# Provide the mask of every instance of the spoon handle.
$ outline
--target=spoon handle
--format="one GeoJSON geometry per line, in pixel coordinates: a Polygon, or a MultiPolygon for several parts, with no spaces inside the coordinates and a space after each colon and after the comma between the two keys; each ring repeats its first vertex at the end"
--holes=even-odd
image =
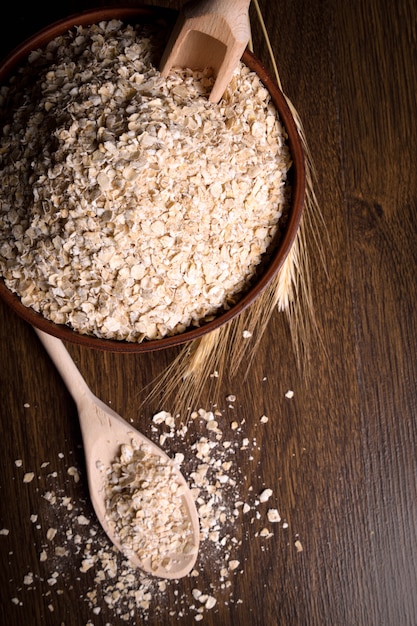
{"type": "Polygon", "coordinates": [[[92,394],[87,384],[61,340],[36,328],[34,329],[54,364],[59,372],[78,408],[79,409],[83,399],[92,394]]]}
{"type": "Polygon", "coordinates": [[[228,17],[231,16],[236,19],[243,14],[247,14],[251,0],[191,0],[185,4],[183,8],[187,11],[187,16],[198,16],[210,13],[215,14],[223,15],[228,17]]]}

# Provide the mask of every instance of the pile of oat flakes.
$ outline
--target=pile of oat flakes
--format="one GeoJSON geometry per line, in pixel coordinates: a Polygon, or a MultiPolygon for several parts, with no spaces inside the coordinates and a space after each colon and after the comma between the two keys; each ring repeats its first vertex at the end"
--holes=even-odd
{"type": "Polygon", "coordinates": [[[191,516],[184,501],[186,484],[179,480],[178,474],[181,455],[176,455],[174,459],[167,458],[155,453],[149,444],[139,441],[133,436],[130,442],[121,444],[119,452],[108,467],[100,467],[103,478],[106,521],[120,544],[125,555],[134,559],[142,565],[147,564],[143,569],[172,578],[178,575],[178,566],[192,568],[198,550],[198,533],[194,531],[191,516]]]}
{"type": "Polygon", "coordinates": [[[140,341],[180,333],[190,326],[198,325],[235,301],[246,288],[276,232],[290,195],[286,180],[291,161],[285,135],[269,95],[256,74],[241,63],[223,100],[216,106],[206,100],[213,81],[208,72],[176,71],[165,81],[153,63],[161,43],[151,27],[136,28],[114,21],[76,28],[31,54],[28,63],[0,93],[1,122],[0,147],[0,272],[8,288],[19,295],[24,305],[35,309],[54,322],[67,324],[80,332],[113,339],[140,341]]]}
{"type": "MultiPolygon", "coordinates": [[[[237,418],[221,427],[225,415],[215,408],[211,410],[200,409],[194,412],[186,425],[164,410],[153,416],[153,435],[161,446],[172,445],[176,448],[195,430],[196,436],[193,445],[187,444],[185,459],[187,481],[195,494],[200,523],[201,535],[200,553],[195,568],[189,575],[192,585],[192,592],[179,594],[177,581],[150,577],[129,565],[128,561],[112,546],[93,517],[87,512],[87,505],[69,498],[61,487],[42,493],[42,501],[47,503],[51,514],[44,510],[42,515],[33,514],[28,523],[34,526],[34,535],[39,555],[39,575],[29,570],[22,581],[17,582],[15,595],[10,599],[17,607],[25,602],[28,593],[42,593],[51,614],[55,611],[58,598],[75,577],[85,577],[86,591],[81,599],[89,608],[90,618],[86,626],[92,626],[103,615],[113,614],[119,622],[135,623],[138,614],[145,622],[151,614],[180,618],[190,614],[198,622],[204,619],[205,611],[216,611],[220,603],[238,605],[244,601],[233,595],[233,577],[242,575],[245,565],[240,559],[243,519],[250,520],[251,538],[263,542],[270,540],[281,519],[273,491],[262,480],[262,489],[244,486],[246,477],[242,476],[242,454],[253,460],[258,447],[256,439],[249,440],[245,434],[245,421],[237,418]],[[59,528],[46,525],[55,517],[60,519],[59,528]],[[209,572],[210,586],[206,587],[201,581],[205,576],[205,571],[209,572]],[[78,572],[69,571],[68,564],[78,561],[78,572]],[[176,599],[172,605],[172,594],[176,599]]],[[[16,460],[20,479],[27,483],[36,483],[35,472],[27,471],[22,460],[16,460]]],[[[69,479],[77,482],[85,480],[77,468],[71,465],[67,469],[69,479]]],[[[258,417],[259,428],[267,428],[268,416],[258,417]]],[[[231,409],[235,406],[236,396],[230,395],[227,400],[231,409]]],[[[49,463],[44,463],[41,469],[48,472],[49,463]]],[[[57,616],[61,623],[65,623],[64,615],[57,616]]],[[[7,535],[10,531],[4,528],[0,534],[7,535]]],[[[281,528],[289,527],[284,521],[281,528]]]]}

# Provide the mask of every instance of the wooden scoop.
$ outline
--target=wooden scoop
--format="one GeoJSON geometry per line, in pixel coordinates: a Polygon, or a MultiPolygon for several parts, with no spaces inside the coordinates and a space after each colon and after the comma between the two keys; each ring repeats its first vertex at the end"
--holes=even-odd
{"type": "Polygon", "coordinates": [[[77,406],[83,440],[90,496],[98,519],[110,539],[118,549],[126,555],[132,564],[155,576],[171,579],[175,579],[185,576],[190,572],[196,561],[199,542],[199,520],[192,494],[179,470],[174,467],[175,479],[181,487],[182,503],[186,521],[190,524],[192,531],[190,550],[179,554],[167,554],[167,566],[160,565],[157,569],[152,567],[150,558],[139,559],[137,555],[127,551],[119,539],[107,517],[104,493],[104,477],[103,468],[108,468],[119,454],[121,444],[129,444],[133,439],[140,444],[146,444],[150,451],[168,463],[169,458],[164,451],[131,426],[92,393],[61,340],[35,328],[35,330],[62,377],[77,406]]]}
{"type": "Polygon", "coordinates": [[[162,76],[167,77],[172,67],[187,67],[194,70],[203,70],[208,67],[213,69],[216,79],[209,97],[210,101],[216,103],[220,100],[243,53],[250,38],[250,27],[248,13],[250,0],[199,0],[188,2],[182,9],[161,60],[160,68],[162,76]]]}

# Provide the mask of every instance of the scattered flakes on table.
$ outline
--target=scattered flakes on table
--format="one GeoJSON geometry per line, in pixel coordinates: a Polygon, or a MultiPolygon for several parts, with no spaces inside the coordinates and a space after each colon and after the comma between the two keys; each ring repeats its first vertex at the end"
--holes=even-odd
{"type": "Polygon", "coordinates": [[[57,529],[55,528],[49,527],[46,534],[46,539],[47,537],[48,541],[52,541],[55,537],[57,533],[57,529]]]}
{"type": "Polygon", "coordinates": [[[161,411],[153,415],[152,422],[156,424],[161,424],[166,423],[167,420],[172,417],[170,413],[166,411],[161,411]]]}
{"type": "MultiPolygon", "coordinates": [[[[267,550],[266,541],[274,535],[263,523],[274,520],[270,512],[262,511],[260,505],[272,496],[272,490],[263,488],[260,492],[251,484],[244,489],[245,479],[239,461],[240,450],[251,452],[258,447],[256,439],[245,436],[245,419],[229,424],[226,436],[221,427],[223,414],[217,407],[211,410],[201,408],[191,413],[192,424],[196,427],[198,434],[194,443],[181,449],[190,426],[183,428],[178,418],[167,411],[160,411],[153,416],[151,429],[156,438],[165,433],[167,443],[175,437],[175,444],[180,450],[171,454],[174,463],[184,465],[190,488],[195,495],[200,521],[201,540],[199,557],[190,578],[196,581],[205,579],[205,568],[217,568],[216,583],[205,589],[201,586],[191,597],[186,592],[178,595],[172,581],[155,579],[132,567],[124,556],[114,549],[98,524],[88,518],[82,501],[76,501],[57,488],[44,491],[40,496],[52,507],[64,514],[64,521],[44,531],[41,524],[37,525],[39,563],[43,570],[35,585],[47,584],[51,607],[55,605],[53,597],[62,591],[58,581],[66,582],[71,574],[61,569],[59,562],[65,563],[71,553],[71,562],[78,559],[76,575],[93,577],[94,585],[86,590],[84,597],[88,604],[92,617],[112,610],[121,623],[130,620],[132,615],[140,612],[146,621],[151,610],[163,616],[166,609],[164,594],[174,592],[175,602],[169,608],[170,615],[181,619],[189,613],[199,622],[204,620],[204,613],[218,605],[220,601],[227,603],[231,600],[233,586],[231,577],[243,574],[239,552],[242,542],[238,522],[251,511],[253,513],[244,520],[254,528],[254,535],[265,540],[261,550],[267,550]]],[[[36,588],[28,576],[25,591],[29,592],[36,588]]],[[[41,515],[31,514],[31,523],[37,522],[41,515]]],[[[66,471],[69,476],[76,472],[70,466],[66,471]]],[[[241,599],[233,598],[235,604],[242,603],[241,599]]]]}
{"type": "Polygon", "coordinates": [[[41,496],[51,504],[55,504],[56,502],[56,495],[54,491],[47,491],[41,496]]]}
{"type": "Polygon", "coordinates": [[[192,590],[192,594],[194,599],[198,600],[201,597],[202,593],[200,589],[195,588],[193,589],[192,590]]]}
{"type": "Polygon", "coordinates": [[[206,609],[211,609],[216,605],[217,601],[215,597],[211,596],[207,596],[207,597],[204,604],[206,609]]]}
{"type": "Polygon", "coordinates": [[[47,580],[48,585],[53,586],[57,584],[57,580],[59,575],[58,572],[54,572],[51,577],[50,576],[47,580]]]}
{"type": "Polygon", "coordinates": [[[40,551],[39,560],[41,562],[45,562],[47,559],[48,558],[47,553],[45,550],[40,551]]]}
{"type": "Polygon", "coordinates": [[[259,497],[259,501],[263,503],[268,501],[273,494],[273,493],[272,489],[267,488],[269,489],[265,489],[260,493],[259,497]]]}
{"type": "Polygon", "coordinates": [[[28,472],[24,474],[23,478],[23,482],[26,483],[31,483],[34,478],[35,474],[32,472],[28,472]]]}
{"type": "Polygon", "coordinates": [[[294,392],[293,390],[289,390],[285,393],[285,397],[288,399],[290,399],[294,397],[294,392]]]}
{"type": "Polygon", "coordinates": [[[73,478],[75,483],[78,483],[80,479],[80,475],[78,470],[76,467],[72,466],[67,469],[67,474],[73,478]]]}
{"type": "Polygon", "coordinates": [[[268,510],[267,515],[268,521],[272,523],[277,523],[281,521],[281,518],[279,513],[277,509],[273,508],[272,508],[268,510]]]}
{"type": "Polygon", "coordinates": [[[301,552],[303,551],[303,547],[301,542],[298,538],[294,543],[294,545],[296,549],[297,552],[301,552]]]}

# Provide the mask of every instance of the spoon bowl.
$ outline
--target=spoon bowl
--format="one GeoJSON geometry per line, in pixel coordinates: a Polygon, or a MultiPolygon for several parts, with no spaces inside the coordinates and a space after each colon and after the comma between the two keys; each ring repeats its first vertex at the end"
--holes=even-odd
{"type": "Polygon", "coordinates": [[[155,576],[163,578],[176,579],[186,576],[194,566],[197,557],[199,541],[199,521],[193,497],[184,477],[175,465],[171,465],[174,478],[180,489],[182,510],[184,514],[184,522],[190,529],[191,538],[188,542],[188,550],[178,553],[166,553],[155,568],[150,555],[141,558],[121,541],[108,514],[106,507],[105,471],[114,463],[122,446],[134,443],[146,449],[148,453],[161,459],[163,464],[172,464],[171,460],[165,452],[140,432],[130,426],[126,421],[92,393],[61,340],[35,328],[37,334],[64,381],[76,404],[80,422],[86,462],[86,466],[90,496],[97,518],[111,541],[119,550],[127,556],[133,565],[155,576]]]}

